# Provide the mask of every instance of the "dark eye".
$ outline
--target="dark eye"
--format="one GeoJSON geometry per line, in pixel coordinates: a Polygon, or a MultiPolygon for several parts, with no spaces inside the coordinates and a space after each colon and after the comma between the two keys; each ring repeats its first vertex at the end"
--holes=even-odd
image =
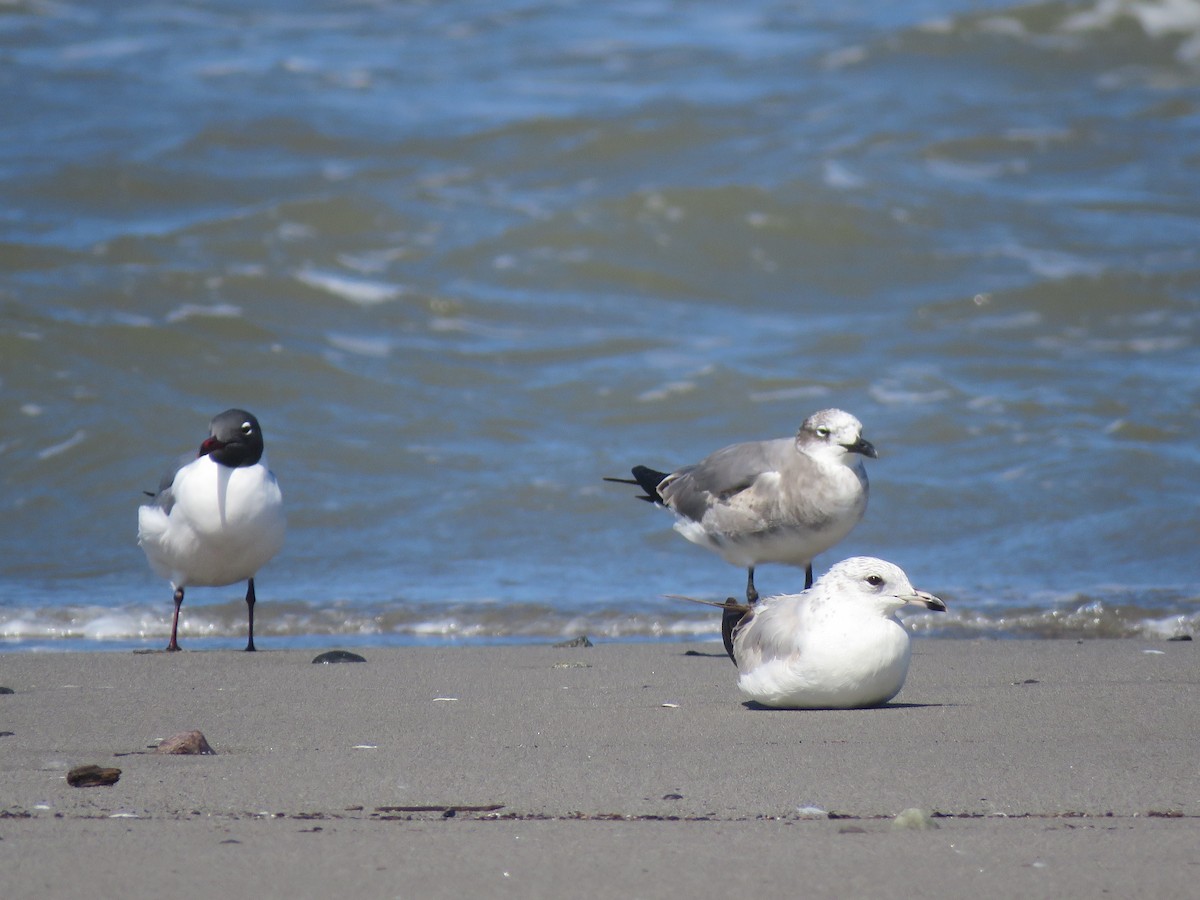
{"type": "Polygon", "coordinates": [[[240,429],[243,435],[249,436],[253,431],[253,425],[249,422],[243,422],[240,429]]]}
{"type": "Polygon", "coordinates": [[[824,438],[829,436],[831,432],[829,428],[825,426],[818,426],[816,429],[817,436],[824,438]]]}
{"type": "Polygon", "coordinates": [[[877,587],[884,583],[884,578],[877,574],[873,574],[866,577],[867,584],[877,587]]]}

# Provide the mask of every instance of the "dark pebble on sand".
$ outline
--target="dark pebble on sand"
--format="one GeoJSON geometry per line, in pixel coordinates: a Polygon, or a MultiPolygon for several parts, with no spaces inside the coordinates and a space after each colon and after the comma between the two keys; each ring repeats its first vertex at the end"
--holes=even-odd
{"type": "Polygon", "coordinates": [[[365,663],[366,659],[359,655],[348,651],[340,650],[336,650],[323,653],[319,655],[311,661],[315,664],[358,663],[365,663]]]}
{"type": "Polygon", "coordinates": [[[15,693],[14,689],[7,687],[0,687],[0,695],[10,695],[15,693]]]}
{"type": "Polygon", "coordinates": [[[553,644],[553,647],[558,648],[592,647],[594,646],[587,635],[581,635],[577,637],[566,641],[553,644]]]}
{"type": "MultiPolygon", "coordinates": [[[[1168,641],[1182,642],[1186,642],[1194,640],[1192,636],[1188,634],[1179,635],[1168,638],[1168,641]]],[[[0,692],[4,692],[1,689],[0,692]]]]}
{"type": "Polygon", "coordinates": [[[66,778],[68,784],[74,787],[108,786],[117,783],[121,774],[121,770],[117,768],[102,768],[96,765],[83,765],[75,767],[68,771],[66,778]]]}
{"type": "Polygon", "coordinates": [[[162,754],[187,755],[215,755],[216,751],[210,746],[205,737],[199,730],[191,730],[178,733],[162,741],[154,752],[162,754]]]}

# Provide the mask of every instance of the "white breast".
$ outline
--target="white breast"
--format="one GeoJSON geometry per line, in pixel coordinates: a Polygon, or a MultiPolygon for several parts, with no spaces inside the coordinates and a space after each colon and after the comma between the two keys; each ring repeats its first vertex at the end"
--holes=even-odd
{"type": "Polygon", "coordinates": [[[175,503],[168,514],[155,505],[143,506],[139,511],[139,541],[156,572],[177,586],[221,586],[250,578],[282,548],[285,526],[281,492],[264,459],[254,466],[230,468],[217,464],[205,455],[179,470],[172,486],[175,503]]]}

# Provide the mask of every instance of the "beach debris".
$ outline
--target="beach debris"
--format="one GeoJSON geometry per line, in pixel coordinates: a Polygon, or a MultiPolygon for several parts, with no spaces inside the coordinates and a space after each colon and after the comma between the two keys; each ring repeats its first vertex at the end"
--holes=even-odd
{"type": "Polygon", "coordinates": [[[662,800],[679,800],[683,799],[683,795],[678,793],[670,793],[663,795],[662,800]]]}
{"type": "Polygon", "coordinates": [[[456,697],[437,697],[433,698],[432,702],[456,702],[460,699],[456,697]]]}
{"type": "Polygon", "coordinates": [[[332,650],[320,654],[311,661],[315,664],[360,663],[365,663],[366,659],[358,654],[343,650],[332,650]]]}
{"type": "Polygon", "coordinates": [[[378,745],[374,744],[360,744],[354,745],[351,749],[371,750],[378,749],[378,745]]]}
{"type": "Polygon", "coordinates": [[[467,805],[455,804],[453,805],[423,805],[401,806],[380,806],[375,808],[375,814],[383,819],[398,818],[393,814],[402,813],[438,813],[444,818],[453,818],[459,813],[492,813],[504,808],[504,804],[493,804],[467,805]]]}
{"type": "Polygon", "coordinates": [[[586,634],[583,634],[571,639],[556,643],[552,645],[555,648],[593,647],[594,645],[590,640],[586,634]]]}
{"type": "Polygon", "coordinates": [[[909,808],[904,810],[895,817],[892,823],[892,828],[896,830],[928,830],[940,828],[928,811],[917,808],[909,808]]]}
{"type": "Polygon", "coordinates": [[[161,754],[188,755],[215,755],[216,751],[210,746],[205,737],[199,730],[190,730],[180,732],[160,742],[154,752],[161,754]]]}
{"type": "MultiPolygon", "coordinates": [[[[1166,639],[1170,642],[1189,642],[1193,640],[1192,634],[1179,634],[1166,639]]],[[[0,692],[4,692],[1,689],[0,692]]]]}
{"type": "Polygon", "coordinates": [[[118,768],[105,768],[92,764],[87,764],[74,767],[69,770],[66,776],[67,783],[74,787],[81,787],[108,786],[114,784],[119,780],[122,770],[118,768]]]}
{"type": "Polygon", "coordinates": [[[0,686],[0,695],[11,695],[15,693],[14,689],[4,686],[0,686]]]}
{"type": "Polygon", "coordinates": [[[663,708],[675,709],[680,708],[679,704],[672,702],[665,702],[661,704],[662,709],[663,708]]]}
{"type": "Polygon", "coordinates": [[[580,668],[591,668],[590,664],[579,662],[563,662],[555,663],[552,668],[557,669],[580,668]]]}

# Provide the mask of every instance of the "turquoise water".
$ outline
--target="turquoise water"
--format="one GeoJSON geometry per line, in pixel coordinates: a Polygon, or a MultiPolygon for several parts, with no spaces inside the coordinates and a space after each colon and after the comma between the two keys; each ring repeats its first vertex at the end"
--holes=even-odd
{"type": "MultiPolygon", "coordinates": [[[[853,411],[878,449],[867,519],[816,568],[853,554],[884,556],[952,605],[950,614],[913,623],[936,634],[1163,635],[1191,632],[1200,620],[1195,555],[1200,542],[1200,11],[1170,3],[646,3],[310,3],[127,3],[113,9],[59,2],[7,2],[0,13],[0,633],[9,648],[115,648],[166,641],[171,589],[151,574],[136,544],[136,506],[170,460],[200,443],[212,414],[238,404],[258,414],[289,511],[288,545],[258,577],[260,645],[536,640],[580,632],[623,640],[716,637],[714,616],[663,597],[739,594],[744,575],[674,535],[669,517],[599,479],[642,463],[667,470],[737,440],[788,435],[810,411],[834,405],[853,411]]],[[[245,623],[240,587],[189,591],[182,634],[235,647],[245,623]]],[[[756,581],[765,594],[799,589],[802,573],[764,565],[756,581]]]]}

